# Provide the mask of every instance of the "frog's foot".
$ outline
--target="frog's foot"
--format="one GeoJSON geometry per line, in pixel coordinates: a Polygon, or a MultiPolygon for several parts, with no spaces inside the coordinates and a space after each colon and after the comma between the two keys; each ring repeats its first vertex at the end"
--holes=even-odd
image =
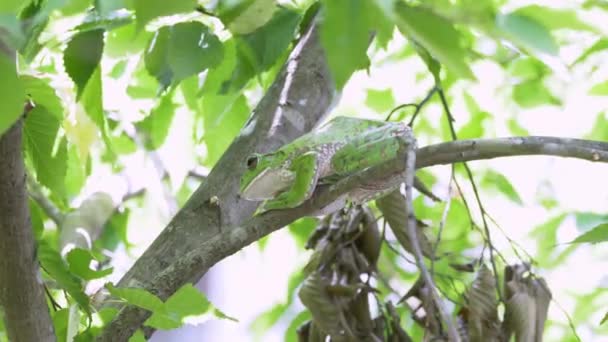
{"type": "Polygon", "coordinates": [[[290,208],[296,207],[311,197],[316,187],[320,172],[318,156],[315,152],[308,152],[296,158],[292,163],[290,168],[295,174],[295,178],[291,187],[286,191],[282,193],[275,198],[266,202],[264,206],[264,211],[275,209],[290,208]]]}

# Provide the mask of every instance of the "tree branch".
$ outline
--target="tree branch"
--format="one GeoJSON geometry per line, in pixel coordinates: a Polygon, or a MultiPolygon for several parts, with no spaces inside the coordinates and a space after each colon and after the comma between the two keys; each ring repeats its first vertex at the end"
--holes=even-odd
{"type": "MultiPolygon", "coordinates": [[[[252,152],[269,152],[291,141],[312,129],[324,118],[337,94],[325,60],[325,56],[318,38],[317,27],[314,23],[311,28],[301,38],[275,81],[258,104],[248,122],[201,185],[158,237],[121,280],[117,286],[140,287],[147,289],[163,288],[165,284],[159,283],[158,275],[168,270],[179,270],[179,280],[169,282],[164,299],[186,282],[193,282],[201,278],[208,269],[209,261],[204,262],[187,269],[182,265],[185,256],[211,241],[219,241],[218,246],[231,246],[242,249],[243,244],[237,240],[227,245],[226,236],[248,237],[239,227],[244,221],[249,219],[257,207],[257,203],[241,199],[238,195],[239,179],[245,167],[244,162],[252,152]]],[[[98,341],[125,341],[144,321],[148,313],[128,308],[120,313],[106,328],[98,341]]]]}
{"type": "Polygon", "coordinates": [[[22,137],[23,119],[19,119],[10,129],[0,136],[0,191],[0,303],[4,310],[6,326],[9,340],[14,341],[55,341],[53,325],[47,305],[41,276],[36,256],[35,243],[31,223],[26,186],[26,177],[22,153],[22,137]]]}

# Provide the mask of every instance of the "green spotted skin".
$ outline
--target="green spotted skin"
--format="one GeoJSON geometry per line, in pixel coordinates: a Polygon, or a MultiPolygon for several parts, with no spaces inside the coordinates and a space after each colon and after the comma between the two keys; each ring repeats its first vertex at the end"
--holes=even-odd
{"type": "Polygon", "coordinates": [[[394,158],[401,145],[409,143],[409,128],[402,123],[390,122],[344,117],[336,117],[326,124],[271,153],[265,154],[255,154],[250,157],[251,161],[241,179],[241,196],[247,199],[258,200],[263,199],[268,200],[264,205],[265,210],[295,207],[299,205],[311,196],[317,184],[329,182],[373,166],[394,158]]]}

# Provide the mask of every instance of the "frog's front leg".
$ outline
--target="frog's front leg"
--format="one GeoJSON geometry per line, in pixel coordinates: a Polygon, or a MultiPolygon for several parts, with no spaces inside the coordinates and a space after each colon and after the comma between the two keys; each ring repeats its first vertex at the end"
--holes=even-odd
{"type": "Polygon", "coordinates": [[[295,178],[290,188],[273,199],[266,202],[264,206],[264,211],[275,209],[290,208],[296,207],[311,197],[317,184],[320,171],[318,154],[314,152],[308,152],[294,159],[290,168],[295,174],[295,178]]]}

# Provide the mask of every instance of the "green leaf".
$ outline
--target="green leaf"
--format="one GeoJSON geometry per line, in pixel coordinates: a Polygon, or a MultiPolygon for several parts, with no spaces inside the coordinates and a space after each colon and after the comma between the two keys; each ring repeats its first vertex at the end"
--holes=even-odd
{"type": "Polygon", "coordinates": [[[509,199],[514,202],[520,205],[523,205],[523,201],[515,189],[507,178],[503,175],[494,171],[488,170],[485,174],[483,178],[481,183],[483,187],[495,189],[504,195],[509,199]]]}
{"type": "Polygon", "coordinates": [[[298,246],[303,249],[308,239],[316,227],[318,223],[318,219],[310,217],[305,217],[299,219],[292,223],[288,226],[288,230],[292,236],[295,240],[298,246]]]}
{"type": "Polygon", "coordinates": [[[218,95],[216,96],[207,96],[203,98],[204,128],[205,133],[204,137],[207,148],[207,156],[205,160],[205,165],[214,165],[216,161],[220,158],[226,149],[239,132],[241,128],[249,116],[250,111],[245,95],[233,96],[226,96],[218,95]]]}
{"type": "Polygon", "coordinates": [[[19,77],[25,89],[25,93],[30,97],[36,106],[44,106],[47,111],[58,119],[63,119],[64,115],[64,108],[60,98],[57,95],[54,87],[49,84],[49,80],[26,75],[19,77]]]}
{"type": "Polygon", "coordinates": [[[293,318],[285,332],[284,341],[289,342],[297,342],[299,341],[297,337],[298,336],[297,331],[299,327],[312,318],[310,311],[304,310],[299,313],[293,318]]]}
{"type": "Polygon", "coordinates": [[[506,38],[519,45],[525,48],[546,53],[552,55],[557,55],[559,47],[546,27],[541,23],[531,17],[514,12],[507,14],[500,14],[496,16],[496,26],[506,38]]]}
{"type": "Polygon", "coordinates": [[[66,71],[77,86],[77,98],[79,99],[82,94],[87,83],[99,65],[102,56],[104,43],[104,32],[103,28],[94,30],[77,33],[69,42],[64,52],[64,56],[63,60],[66,71]]]}
{"type": "Polygon", "coordinates": [[[158,17],[187,12],[193,12],[197,4],[197,0],[174,0],[170,1],[158,0],[134,0],[134,7],[136,15],[137,27],[138,31],[142,29],[148,22],[158,17]]]}
{"type": "Polygon", "coordinates": [[[590,90],[589,93],[591,95],[601,96],[605,96],[608,95],[608,81],[604,81],[594,85],[590,90]]]}
{"type": "Polygon", "coordinates": [[[190,76],[195,75],[207,69],[217,66],[223,58],[223,47],[218,37],[213,34],[206,26],[198,22],[188,22],[164,27],[157,31],[150,41],[148,48],[146,49],[145,60],[147,70],[160,82],[162,87],[166,88],[172,81],[180,81],[190,76]]]}
{"type": "Polygon", "coordinates": [[[127,249],[128,249],[132,246],[127,237],[127,232],[130,210],[127,209],[121,212],[115,213],[105,225],[104,229],[99,238],[95,240],[94,244],[102,249],[106,249],[112,251],[114,251],[120,243],[124,244],[127,249]]]}
{"type": "Polygon", "coordinates": [[[23,113],[23,110],[25,102],[25,95],[24,88],[17,74],[15,63],[7,58],[6,54],[0,53],[0,83],[0,136],[12,126],[23,113]]]}
{"type": "Polygon", "coordinates": [[[84,291],[81,281],[72,274],[58,252],[54,249],[45,241],[39,241],[37,253],[40,264],[50,277],[56,281],[58,286],[66,291],[80,306],[85,312],[90,313],[89,298],[84,292],[84,291]]]}
{"type": "Polygon", "coordinates": [[[515,14],[530,18],[540,23],[550,30],[562,29],[581,30],[585,30],[593,32],[599,31],[594,27],[586,23],[579,18],[576,11],[568,9],[561,9],[538,5],[535,4],[522,7],[513,12],[515,14]]]}
{"type": "Polygon", "coordinates": [[[509,72],[512,76],[517,78],[523,81],[528,80],[533,80],[538,79],[545,75],[549,73],[548,68],[539,60],[532,57],[524,56],[514,60],[509,66],[509,72]]]}
{"type": "Polygon", "coordinates": [[[61,122],[58,118],[47,111],[45,107],[41,106],[32,109],[28,114],[25,121],[24,132],[24,139],[26,155],[31,161],[36,173],[36,178],[40,183],[48,188],[56,195],[62,198],[65,196],[65,180],[67,168],[67,140],[62,137],[57,145],[56,143],[57,137],[61,122]]]}
{"type": "Polygon", "coordinates": [[[118,288],[110,283],[106,283],[105,288],[109,291],[111,295],[119,298],[123,300],[127,303],[147,310],[153,312],[155,312],[163,309],[164,302],[155,295],[141,288],[130,288],[122,287],[118,288]]]}
{"type": "Polygon", "coordinates": [[[588,212],[576,212],[575,215],[576,226],[579,231],[585,232],[599,225],[603,224],[608,223],[608,215],[604,215],[588,212]]]}
{"type": "Polygon", "coordinates": [[[561,101],[550,92],[544,84],[543,79],[536,79],[523,82],[513,86],[513,94],[512,92],[513,99],[517,104],[523,108],[530,108],[543,105],[560,105],[561,101]]]}
{"type": "Polygon", "coordinates": [[[289,306],[282,303],[275,305],[270,309],[258,315],[250,325],[249,328],[256,336],[258,340],[276,324],[282,316],[286,313],[289,308],[289,306]]]}
{"type": "Polygon", "coordinates": [[[142,330],[141,329],[137,329],[134,333],[129,339],[128,342],[146,342],[146,339],[144,334],[142,330]]]}
{"type": "Polygon", "coordinates": [[[187,284],[183,286],[165,302],[162,310],[155,311],[150,318],[147,319],[144,324],[154,328],[166,330],[178,328],[183,324],[183,319],[189,316],[199,316],[203,315],[209,311],[211,307],[210,303],[204,295],[190,284],[187,284]]]}
{"type": "Polygon", "coordinates": [[[529,136],[530,134],[528,130],[527,130],[518,123],[514,118],[511,118],[507,120],[507,126],[509,130],[513,135],[520,136],[529,136]]]}
{"type": "Polygon", "coordinates": [[[24,5],[25,1],[21,0],[2,0],[0,3],[0,14],[7,13],[17,13],[22,6],[24,5]]]}
{"type": "Polygon", "coordinates": [[[57,341],[67,341],[66,334],[67,334],[68,318],[69,312],[69,308],[64,308],[59,310],[52,313],[52,317],[55,334],[57,338],[57,341]]]}
{"type": "MultiPolygon", "coordinates": [[[[114,29],[106,33],[106,41],[104,49],[104,54],[111,57],[118,58],[124,58],[127,56],[135,54],[140,54],[145,48],[153,34],[152,32],[144,31],[137,32],[137,28],[135,22],[127,25],[114,29]]],[[[105,3],[106,1],[101,2],[105,3]]]]}
{"type": "Polygon", "coordinates": [[[90,268],[91,263],[95,260],[91,252],[80,248],[74,248],[67,254],[66,259],[68,263],[70,271],[75,275],[87,281],[89,280],[101,278],[111,274],[114,268],[106,268],[106,269],[97,271],[90,268]]]}
{"type": "Polygon", "coordinates": [[[301,17],[299,13],[288,9],[279,9],[274,15],[270,21],[260,28],[249,34],[235,37],[237,52],[237,64],[233,72],[230,73],[231,77],[227,83],[223,85],[222,92],[233,92],[242,89],[245,85],[252,77],[269,69],[273,66],[283,54],[293,39],[301,17]]]}
{"type": "Polygon", "coordinates": [[[596,243],[608,241],[608,223],[598,225],[589,231],[579,236],[574,240],[570,243],[596,243]]]}
{"type": "Polygon", "coordinates": [[[367,0],[323,0],[324,18],[321,29],[321,39],[326,55],[327,61],[331,71],[337,87],[341,89],[356,70],[367,68],[369,65],[369,59],[367,55],[367,49],[369,44],[371,29],[368,15],[367,0]]]}
{"type": "Polygon", "coordinates": [[[392,109],[395,105],[395,100],[393,94],[392,89],[388,88],[383,90],[367,89],[367,96],[365,102],[366,106],[374,110],[378,113],[386,113],[392,109]]]}
{"type": "Polygon", "coordinates": [[[148,116],[136,124],[136,126],[141,132],[145,134],[145,147],[152,150],[156,149],[162,145],[168,134],[175,111],[175,105],[172,101],[173,93],[166,93],[160,100],[158,106],[154,108],[148,116]]]}
{"type": "Polygon", "coordinates": [[[608,139],[608,118],[606,117],[606,113],[599,113],[596,120],[593,125],[592,131],[584,136],[585,139],[598,140],[603,141],[608,139]]]}
{"type": "Polygon", "coordinates": [[[238,0],[234,1],[223,1],[219,2],[218,15],[226,27],[235,35],[242,35],[250,33],[267,23],[271,18],[276,9],[276,0],[238,0]]]}
{"type": "Polygon", "coordinates": [[[600,322],[600,325],[604,324],[607,320],[608,322],[608,311],[604,316],[600,322]]]}
{"type": "Polygon", "coordinates": [[[101,29],[108,31],[127,25],[133,22],[134,17],[132,13],[123,9],[119,9],[105,14],[101,14],[96,11],[90,12],[80,25],[78,25],[75,29],[79,31],[85,31],[101,29]]]}
{"type": "Polygon", "coordinates": [[[595,53],[603,51],[607,49],[608,49],[608,39],[606,38],[599,38],[591,47],[584,51],[584,53],[580,55],[574,63],[573,61],[573,65],[580,63],[584,61],[591,55],[595,53]]]}
{"type": "Polygon", "coordinates": [[[45,214],[36,202],[31,199],[28,201],[29,205],[30,213],[32,225],[32,229],[34,233],[34,236],[36,241],[41,238],[44,231],[44,220],[47,216],[45,214]]]}
{"type": "Polygon", "coordinates": [[[459,139],[470,139],[479,138],[484,135],[484,130],[483,123],[487,120],[491,118],[490,114],[484,111],[481,111],[473,113],[471,118],[467,124],[460,128],[457,134],[458,134],[459,139]]]}
{"type": "Polygon", "coordinates": [[[404,35],[420,44],[429,51],[431,55],[453,72],[462,78],[476,79],[466,60],[466,51],[460,45],[461,39],[461,35],[454,27],[451,22],[435,14],[426,8],[410,6],[398,1],[396,8],[398,16],[397,25],[400,30],[404,35]]]}

